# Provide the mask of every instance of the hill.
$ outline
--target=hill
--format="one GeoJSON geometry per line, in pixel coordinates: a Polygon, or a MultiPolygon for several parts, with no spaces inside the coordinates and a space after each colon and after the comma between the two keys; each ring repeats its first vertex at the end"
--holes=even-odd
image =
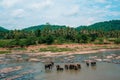
{"type": "Polygon", "coordinates": [[[120,30],[120,20],[111,20],[113,21],[108,21],[100,22],[87,26],[80,26],[75,29],[79,30],[85,29],[90,30],[98,30],[107,31],[120,30]]]}
{"type": "Polygon", "coordinates": [[[44,24],[46,25],[41,25],[33,26],[23,29],[25,31],[35,31],[39,29],[39,30],[43,30],[47,28],[54,30],[64,28],[66,28],[66,26],[56,25],[52,25],[44,24]]]}
{"type": "MultiPolygon", "coordinates": [[[[107,31],[120,30],[120,20],[113,20],[109,21],[100,22],[87,26],[80,26],[74,29],[79,30],[98,30],[107,31]]],[[[48,29],[48,28],[52,30],[55,30],[63,28],[63,29],[67,27],[68,26],[62,25],[50,25],[48,22],[47,24],[34,26],[31,26],[27,28],[21,29],[24,31],[35,31],[39,29],[40,30],[48,29]]],[[[0,32],[4,32],[8,31],[8,30],[2,27],[0,27],[0,32]]]]}
{"type": "Polygon", "coordinates": [[[8,31],[8,30],[0,26],[0,32],[4,32],[8,31]]]}

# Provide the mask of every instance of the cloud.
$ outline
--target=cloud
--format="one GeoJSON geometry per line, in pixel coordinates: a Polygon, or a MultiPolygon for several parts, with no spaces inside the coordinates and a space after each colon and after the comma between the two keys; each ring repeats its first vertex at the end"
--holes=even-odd
{"type": "Polygon", "coordinates": [[[65,25],[74,26],[74,27],[82,25],[88,25],[97,22],[107,20],[116,19],[120,19],[120,8],[119,0],[82,0],[0,0],[0,26],[6,26],[6,28],[13,29],[18,28],[16,29],[23,28],[29,26],[43,24],[47,22],[49,22],[52,24],[56,24],[65,25]]]}
{"type": "Polygon", "coordinates": [[[120,14],[120,12],[116,11],[112,11],[114,12],[109,12],[111,16],[119,16],[120,14]]]}
{"type": "Polygon", "coordinates": [[[101,3],[106,3],[108,1],[106,0],[95,0],[96,2],[101,3]]]}
{"type": "Polygon", "coordinates": [[[5,8],[9,8],[14,6],[22,0],[2,0],[1,5],[5,8]]]}
{"type": "Polygon", "coordinates": [[[52,1],[50,0],[44,0],[44,1],[32,3],[33,4],[29,6],[33,9],[43,9],[50,6],[51,4],[52,6],[52,1]]]}
{"type": "Polygon", "coordinates": [[[67,9],[66,8],[66,12],[62,15],[69,16],[74,16],[78,14],[79,12],[79,6],[77,5],[75,5],[67,9]]]}
{"type": "Polygon", "coordinates": [[[109,9],[109,8],[113,7],[110,5],[106,5],[105,8],[109,9]]]}
{"type": "Polygon", "coordinates": [[[25,16],[25,12],[24,9],[19,9],[12,11],[12,12],[11,16],[20,18],[25,16]]]}

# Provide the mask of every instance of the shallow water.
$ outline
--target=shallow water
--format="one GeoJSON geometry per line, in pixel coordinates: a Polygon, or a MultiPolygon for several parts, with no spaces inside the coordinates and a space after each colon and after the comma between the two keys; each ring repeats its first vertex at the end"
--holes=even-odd
{"type": "MultiPolygon", "coordinates": [[[[97,62],[97,65],[92,67],[92,66],[87,67],[85,63],[83,62],[82,61],[89,58],[91,56],[96,56],[104,58],[102,57],[112,54],[120,55],[120,50],[115,50],[117,51],[112,51],[102,52],[102,54],[92,54],[78,55],[74,55],[72,56],[76,56],[71,60],[78,63],[78,62],[80,63],[82,67],[81,69],[76,71],[77,70],[68,70],[60,71],[56,71],[56,70],[55,66],[52,70],[47,70],[47,72],[44,68],[44,64],[40,62],[12,62],[1,64],[0,65],[0,69],[2,70],[4,68],[18,66],[22,66],[22,70],[21,68],[20,70],[11,72],[5,76],[6,77],[0,79],[0,80],[4,80],[15,76],[17,75],[21,75],[20,77],[13,79],[11,80],[120,80],[120,64],[109,63],[105,62],[97,62]],[[29,72],[25,74],[24,73],[26,72],[29,72]],[[23,73],[24,75],[22,75],[23,73]]],[[[67,56],[60,56],[62,57],[58,57],[54,59],[56,63],[54,64],[56,65],[58,64],[63,67],[65,65],[63,64],[67,64],[69,63],[62,63],[61,59],[62,60],[65,60],[63,59],[67,56]]],[[[119,62],[119,59],[118,60],[119,62]]]]}
{"type": "Polygon", "coordinates": [[[60,71],[62,72],[53,71],[45,73],[42,74],[42,78],[41,75],[37,75],[35,78],[35,79],[40,80],[111,80],[115,79],[116,80],[120,80],[120,65],[114,65],[110,63],[98,63],[96,67],[86,67],[86,65],[84,64],[82,64],[82,69],[78,71],[72,70],[60,71]]]}

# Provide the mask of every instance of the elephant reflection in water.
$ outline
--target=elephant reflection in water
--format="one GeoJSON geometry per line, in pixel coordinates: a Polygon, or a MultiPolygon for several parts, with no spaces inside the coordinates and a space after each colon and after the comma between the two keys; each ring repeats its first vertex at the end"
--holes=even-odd
{"type": "Polygon", "coordinates": [[[59,71],[63,71],[65,69],[59,66],[61,65],[56,65],[56,70],[59,71]]]}
{"type": "Polygon", "coordinates": [[[98,68],[95,66],[91,66],[92,71],[93,70],[96,70],[98,68]]]}
{"type": "Polygon", "coordinates": [[[91,63],[91,68],[94,70],[96,70],[96,62],[94,61],[92,62],[91,63]]]}

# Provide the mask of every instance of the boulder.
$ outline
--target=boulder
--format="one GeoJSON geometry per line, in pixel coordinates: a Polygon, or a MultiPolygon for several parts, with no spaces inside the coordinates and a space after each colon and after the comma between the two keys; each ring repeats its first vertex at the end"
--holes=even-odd
{"type": "Polygon", "coordinates": [[[30,58],[29,61],[32,62],[40,62],[42,60],[35,58],[30,58]]]}

